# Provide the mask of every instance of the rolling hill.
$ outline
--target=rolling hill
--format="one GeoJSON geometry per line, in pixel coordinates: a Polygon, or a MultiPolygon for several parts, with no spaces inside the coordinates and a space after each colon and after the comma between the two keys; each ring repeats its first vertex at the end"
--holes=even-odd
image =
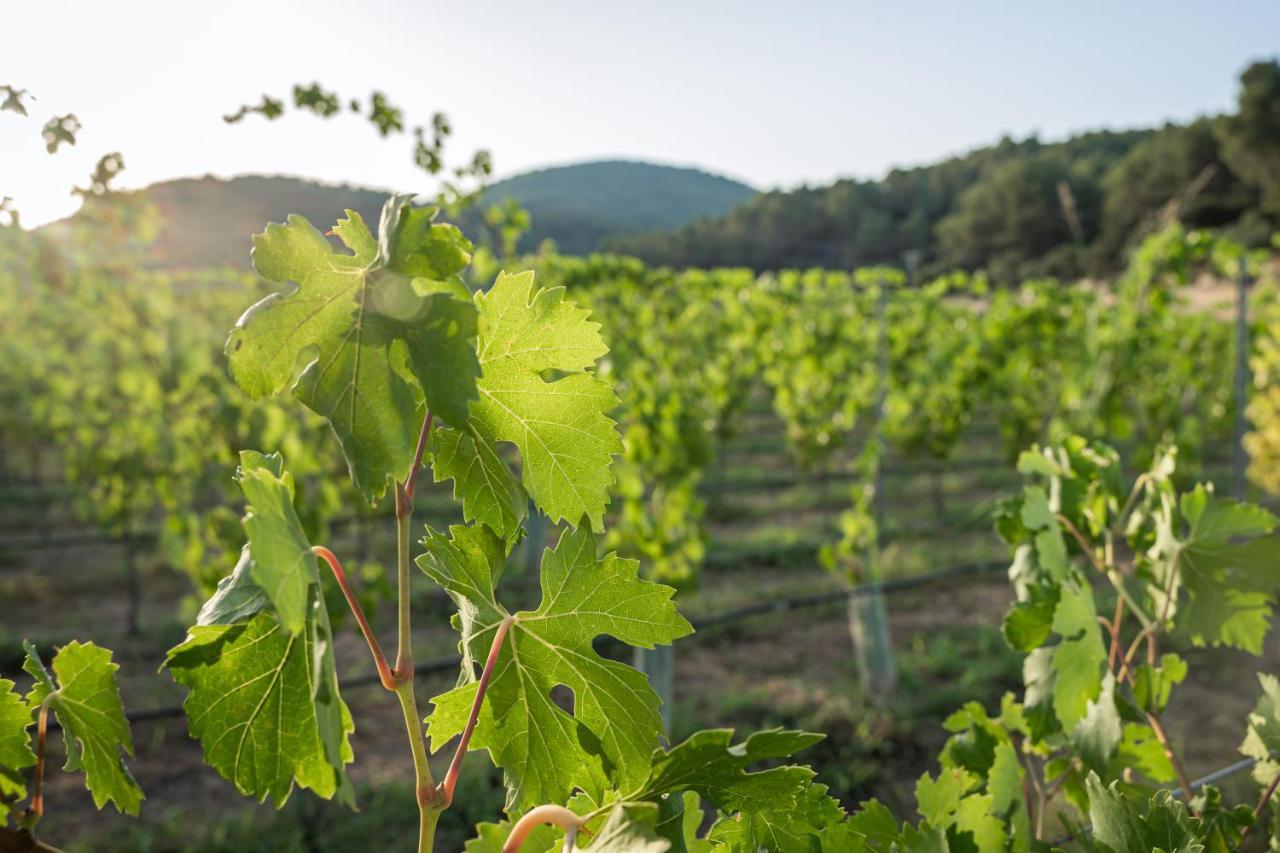
{"type": "Polygon", "coordinates": [[[521,246],[530,250],[546,239],[554,240],[561,251],[574,255],[599,250],[607,240],[625,235],[682,227],[702,218],[722,216],[757,193],[753,188],[737,181],[697,169],[674,167],[636,161],[610,160],[555,167],[524,173],[494,184],[485,195],[484,202],[513,198],[532,213],[533,225],[521,246]]]}
{"type": "MultiPolygon", "coordinates": [[[[484,203],[514,197],[532,213],[534,226],[522,245],[529,249],[546,239],[554,240],[564,252],[585,253],[598,249],[606,239],[665,228],[677,228],[701,218],[723,215],[734,205],[755,195],[755,190],[743,184],[698,170],[627,161],[605,161],[558,167],[526,173],[496,183],[486,192],[484,203]]],[[[300,214],[319,227],[330,225],[349,207],[374,224],[387,192],[361,187],[325,184],[292,177],[248,175],[225,179],[210,176],[163,181],[138,191],[160,211],[160,231],[149,251],[157,267],[196,268],[225,265],[248,266],[250,238],[268,222],[283,221],[290,212],[300,214]]],[[[56,234],[58,223],[47,226],[56,234]]]]}

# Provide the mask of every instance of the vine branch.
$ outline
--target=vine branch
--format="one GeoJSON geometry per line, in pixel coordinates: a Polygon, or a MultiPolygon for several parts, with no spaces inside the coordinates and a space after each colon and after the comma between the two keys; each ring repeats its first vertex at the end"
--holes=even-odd
{"type": "Polygon", "coordinates": [[[440,790],[434,782],[426,753],[424,733],[414,690],[414,670],[411,627],[410,532],[414,489],[433,422],[433,414],[428,410],[425,415],[412,464],[403,481],[394,483],[397,538],[397,592],[398,618],[397,655],[393,673],[396,695],[401,708],[411,749],[415,773],[415,788],[419,811],[419,852],[426,853],[432,849],[439,816],[446,807],[440,790]]]}
{"type": "Polygon", "coordinates": [[[1253,820],[1242,829],[1240,840],[1241,846],[1251,831],[1261,818],[1261,813],[1273,796],[1280,785],[1280,773],[1277,773],[1269,785],[1263,793],[1253,811],[1253,820]]]}
{"type": "Polygon", "coordinates": [[[46,755],[47,728],[50,703],[57,695],[57,690],[47,695],[41,704],[38,715],[37,724],[36,751],[37,761],[34,774],[31,802],[29,829],[33,827],[41,818],[44,810],[43,791],[43,782],[45,773],[46,755]]]}
{"type": "Polygon", "coordinates": [[[502,646],[511,626],[515,620],[513,616],[508,616],[499,623],[477,687],[477,691],[471,707],[468,720],[457,745],[455,752],[440,788],[445,806],[451,804],[463,760],[473,733],[478,721],[478,716],[502,646]]]}
{"type": "Polygon", "coordinates": [[[434,419],[434,413],[427,411],[417,442],[414,459],[406,478],[404,488],[405,497],[407,501],[409,511],[412,511],[412,504],[418,475],[421,470],[427,443],[434,419]]]}
{"type": "Polygon", "coordinates": [[[1194,797],[1194,791],[1190,778],[1181,761],[1175,752],[1158,715],[1153,712],[1147,711],[1146,716],[1147,720],[1164,752],[1171,764],[1179,781],[1179,785],[1189,808],[1194,797]]]}
{"type": "Polygon", "coordinates": [[[367,620],[362,608],[351,587],[347,577],[336,555],[328,548],[321,546],[312,546],[312,552],[328,564],[347,602],[355,617],[371,651],[382,686],[389,691],[395,691],[397,686],[396,676],[392,671],[367,620]]]}

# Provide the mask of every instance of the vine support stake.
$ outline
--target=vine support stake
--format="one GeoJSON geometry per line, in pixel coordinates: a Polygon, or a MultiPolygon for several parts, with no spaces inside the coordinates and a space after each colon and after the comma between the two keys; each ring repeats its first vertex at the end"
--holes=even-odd
{"type": "Polygon", "coordinates": [[[635,648],[633,656],[633,667],[647,677],[651,688],[658,697],[661,703],[659,710],[664,731],[669,739],[672,729],[672,708],[674,700],[674,645],[658,645],[651,649],[635,648]]]}
{"type": "MultiPolygon", "coordinates": [[[[884,704],[890,699],[896,686],[896,668],[885,596],[879,586],[879,546],[874,542],[868,550],[865,563],[867,569],[862,580],[872,588],[853,591],[848,600],[848,623],[857,661],[862,689],[878,704],[884,704]]],[[[873,508],[877,540],[884,527],[886,512],[883,469],[884,442],[883,427],[889,368],[887,324],[887,281],[883,275],[876,280],[877,371],[874,422],[870,439],[875,444],[873,508]]]]}
{"type": "Polygon", "coordinates": [[[1244,501],[1246,493],[1246,475],[1248,460],[1243,441],[1246,428],[1246,409],[1248,388],[1250,382],[1248,361],[1250,342],[1248,315],[1248,301],[1251,282],[1247,266],[1247,257],[1241,254],[1237,276],[1236,349],[1235,380],[1235,413],[1232,445],[1233,451],[1232,488],[1233,497],[1239,501],[1244,501]]]}

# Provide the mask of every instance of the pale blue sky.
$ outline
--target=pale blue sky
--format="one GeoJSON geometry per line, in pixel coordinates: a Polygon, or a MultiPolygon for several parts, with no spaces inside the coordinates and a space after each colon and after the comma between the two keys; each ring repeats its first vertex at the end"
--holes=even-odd
{"type": "Polygon", "coordinates": [[[1055,138],[1087,128],[1144,126],[1231,109],[1239,71],[1252,59],[1280,54],[1280,1],[1193,2],[735,2],[640,0],[625,3],[554,0],[443,2],[220,0],[214,3],[137,0],[9,0],[0,16],[0,81],[29,89],[38,97],[29,122],[0,113],[0,195],[12,195],[30,223],[65,214],[75,206],[66,193],[105,151],[122,150],[126,160],[125,187],[191,174],[283,173],[407,190],[430,188],[409,163],[406,137],[383,141],[354,116],[324,123],[305,115],[225,127],[219,117],[239,104],[313,80],[364,99],[372,88],[382,89],[418,122],[443,109],[453,120],[455,155],[482,146],[492,149],[499,176],[543,165],[618,156],[703,166],[766,188],[880,175],[893,166],[924,163],[1010,135],[1055,138]],[[50,159],[39,142],[39,126],[51,113],[76,112],[85,124],[79,146],[50,159]]]}

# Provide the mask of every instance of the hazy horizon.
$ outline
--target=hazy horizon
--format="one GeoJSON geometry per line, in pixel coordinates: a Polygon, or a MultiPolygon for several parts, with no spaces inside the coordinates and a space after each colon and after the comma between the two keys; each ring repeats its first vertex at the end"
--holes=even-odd
{"type": "Polygon", "coordinates": [[[1234,104],[1239,72],[1251,61],[1276,56],[1280,5],[1246,1],[1206,16],[1194,3],[1168,4],[1157,13],[1097,3],[1078,4],[1070,20],[1056,19],[1049,10],[905,3],[892,8],[817,2],[786,10],[760,3],[597,8],[587,3],[493,4],[480,11],[453,4],[373,3],[354,16],[333,0],[265,5],[233,0],[199,14],[151,0],[129,0],[111,7],[60,1],[10,10],[0,80],[35,93],[30,119],[0,112],[0,194],[13,196],[27,223],[37,224],[72,212],[71,185],[81,183],[101,154],[121,150],[127,166],[118,186],[136,188],[172,178],[271,174],[378,188],[427,191],[433,184],[411,166],[408,134],[380,140],[364,120],[348,115],[329,121],[293,114],[270,124],[257,115],[231,127],[220,116],[267,93],[284,97],[293,84],[312,82],[364,101],[377,88],[405,110],[410,127],[443,110],[456,128],[445,157],[456,164],[478,147],[492,150],[498,179],[529,171],[594,160],[624,159],[698,168],[766,190],[881,176],[893,168],[923,165],[995,142],[1004,136],[1056,140],[1087,130],[1151,127],[1228,111],[1234,104]],[[46,156],[38,131],[49,115],[75,112],[85,124],[77,147],[46,156]],[[67,35],[51,48],[47,33],[67,35]]]}

